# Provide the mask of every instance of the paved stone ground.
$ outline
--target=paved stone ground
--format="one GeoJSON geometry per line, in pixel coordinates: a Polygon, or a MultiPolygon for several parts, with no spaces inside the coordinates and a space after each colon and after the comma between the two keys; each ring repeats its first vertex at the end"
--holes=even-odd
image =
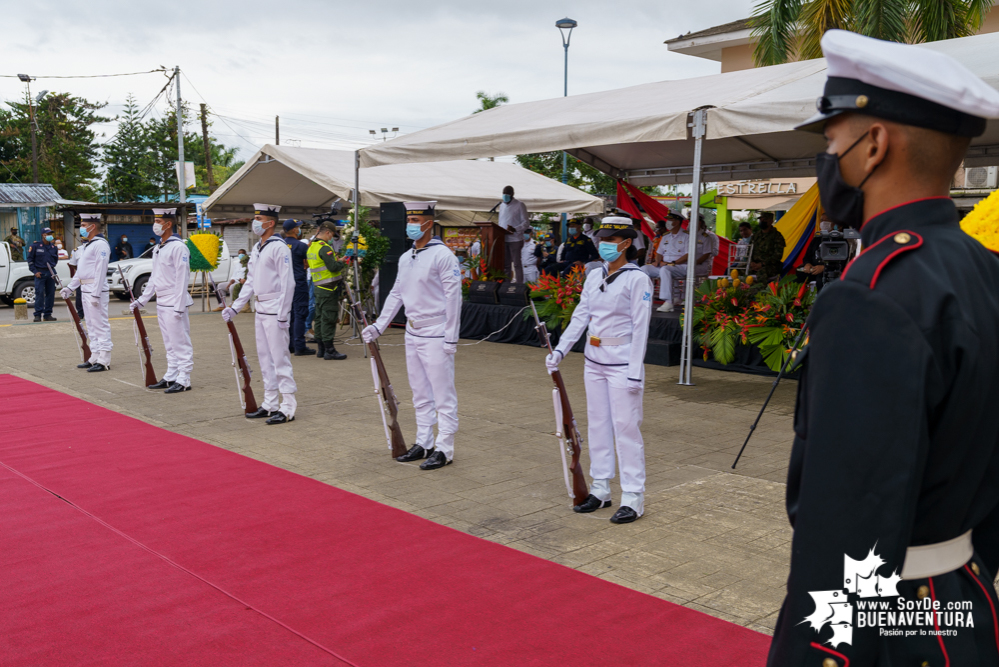
{"type": "MultiPolygon", "coordinates": [[[[142,389],[131,321],[122,302],[112,300],[113,370],[95,376],[73,368],[79,359],[69,322],[0,325],[0,373],[12,373],[131,416],[322,481],[437,522],[766,633],[772,633],[787,573],[791,532],[784,513],[784,483],[790,448],[795,382],[781,383],[736,472],[729,467],[770,388],[771,379],[694,368],[695,387],[677,386],[677,369],[648,366],[644,429],[648,474],[645,517],[633,524],[617,527],[607,521],[614,508],[587,515],[574,515],[565,492],[553,426],[550,385],[540,349],[488,343],[460,347],[456,363],[460,421],[455,464],[431,473],[389,460],[368,364],[359,345],[342,345],[350,359],[340,362],[293,358],[300,407],[295,423],[274,427],[244,419],[238,401],[225,329],[218,315],[191,311],[195,361],[192,392],[171,396],[142,389]]],[[[399,330],[382,337],[384,359],[402,405],[401,422],[408,439],[416,434],[399,330]]],[[[573,354],[562,365],[584,437],[586,432],[581,355],[573,354]]],[[[251,314],[236,318],[252,367],[257,368],[251,314]]],[[[154,367],[162,374],[165,362],[155,317],[145,320],[154,346],[154,367]]],[[[13,322],[10,308],[0,308],[0,322],[13,322]]],[[[259,401],[263,388],[255,377],[254,388],[259,401]]]]}

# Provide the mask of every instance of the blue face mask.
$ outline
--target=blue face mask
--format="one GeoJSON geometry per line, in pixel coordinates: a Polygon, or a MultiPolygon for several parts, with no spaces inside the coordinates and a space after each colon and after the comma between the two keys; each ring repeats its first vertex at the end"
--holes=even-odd
{"type": "Polygon", "coordinates": [[[414,241],[418,240],[424,236],[424,232],[420,223],[407,223],[406,229],[406,233],[409,238],[414,241]]]}
{"type": "Polygon", "coordinates": [[[84,227],[80,227],[80,234],[81,238],[86,238],[89,236],[88,229],[84,227]]]}
{"type": "Polygon", "coordinates": [[[512,195],[507,194],[503,194],[502,196],[503,202],[508,203],[512,200],[512,195]]]}
{"type": "Polygon", "coordinates": [[[531,234],[527,232],[526,231],[523,235],[525,240],[529,240],[531,238],[531,234]]]}
{"type": "Polygon", "coordinates": [[[54,238],[52,235],[47,235],[46,237],[45,235],[45,240],[49,242],[52,242],[54,238]]]}
{"type": "Polygon", "coordinates": [[[619,258],[623,251],[618,250],[618,243],[608,242],[601,242],[599,245],[599,256],[605,261],[612,262],[619,258]]]}

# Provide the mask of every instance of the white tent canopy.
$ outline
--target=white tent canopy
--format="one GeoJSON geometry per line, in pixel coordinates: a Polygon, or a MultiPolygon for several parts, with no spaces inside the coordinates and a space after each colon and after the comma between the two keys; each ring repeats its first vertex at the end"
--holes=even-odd
{"type": "MultiPolygon", "coordinates": [[[[503,106],[363,149],[360,153],[361,167],[407,162],[423,162],[564,150],[603,171],[638,185],[691,183],[694,147],[689,127],[691,111],[706,108],[706,135],[703,143],[702,174],[709,181],[788,176],[814,176],[814,155],[825,148],[821,136],[794,131],[793,126],[812,115],[826,78],[824,59],[820,59],[688,79],[653,83],[616,90],[503,106]]],[[[920,45],[952,56],[992,86],[999,88],[999,32],[920,45]]],[[[967,166],[999,163],[999,122],[990,121],[986,134],[973,141],[967,166]]]]}
{"type": "MultiPolygon", "coordinates": [[[[524,202],[530,212],[577,213],[599,214],[603,212],[603,202],[598,198],[511,163],[467,160],[458,160],[419,164],[393,165],[360,170],[361,206],[375,207],[382,203],[412,200],[436,200],[440,211],[489,211],[500,200],[502,188],[508,184],[514,187],[517,198],[524,202]]],[[[336,198],[349,200],[354,183],[354,152],[347,151],[266,145],[220,187],[204,204],[204,208],[235,206],[250,206],[257,201],[307,209],[327,208],[336,198]]]]}

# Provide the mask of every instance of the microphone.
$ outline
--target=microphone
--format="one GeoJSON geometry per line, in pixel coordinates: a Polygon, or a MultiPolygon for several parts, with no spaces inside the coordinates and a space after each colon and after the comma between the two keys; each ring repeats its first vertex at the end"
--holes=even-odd
{"type": "Polygon", "coordinates": [[[489,212],[490,214],[494,212],[495,212],[498,207],[502,202],[503,201],[498,201],[494,206],[489,212]]]}

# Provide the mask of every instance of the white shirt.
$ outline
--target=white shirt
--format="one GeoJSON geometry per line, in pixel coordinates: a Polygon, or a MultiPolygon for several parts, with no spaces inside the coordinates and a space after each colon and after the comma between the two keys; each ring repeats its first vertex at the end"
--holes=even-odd
{"type": "Polygon", "coordinates": [[[77,263],[77,270],[67,287],[74,291],[80,287],[82,292],[90,294],[98,294],[103,291],[109,291],[107,280],[107,269],[110,258],[110,245],[103,235],[99,234],[82,246],[77,263]]]}
{"type": "Polygon", "coordinates": [[[564,357],[587,328],[590,336],[605,337],[633,337],[629,343],[610,346],[594,346],[587,343],[584,347],[584,354],[588,361],[602,365],[627,367],[629,379],[640,380],[644,379],[644,361],[652,307],[652,284],[650,279],[638,266],[628,263],[612,276],[613,280],[608,285],[606,263],[602,269],[591,271],[586,278],[579,303],[574,310],[570,323],[561,337],[557,349],[564,357]]]}
{"type": "Polygon", "coordinates": [[[526,231],[530,224],[526,204],[514,198],[508,203],[504,202],[499,205],[498,225],[507,230],[506,240],[512,242],[522,240],[523,231],[526,231]]]}
{"type": "Polygon", "coordinates": [[[291,262],[291,251],[282,237],[272,236],[265,242],[255,244],[251,251],[247,269],[247,278],[240,291],[239,297],[231,306],[238,312],[247,304],[252,296],[256,293],[258,302],[256,309],[257,315],[276,316],[281,323],[289,320],[295,284],[291,262]]]}
{"type": "Polygon", "coordinates": [[[172,308],[179,313],[194,303],[188,291],[190,275],[189,250],[179,235],[173,234],[170,238],[154,247],[152,254],[152,268],[151,275],[137,300],[143,307],[156,295],[158,307],[172,308]]]}
{"type": "Polygon", "coordinates": [[[522,258],[522,267],[536,267],[538,259],[534,254],[537,243],[532,239],[526,239],[521,252],[522,258]]]}
{"type": "Polygon", "coordinates": [[[674,234],[668,233],[663,236],[658,249],[658,253],[664,262],[672,262],[677,260],[687,253],[688,249],[689,237],[687,232],[681,230],[674,234]]]}
{"type": "Polygon", "coordinates": [[[457,343],[460,325],[461,299],[461,274],[456,256],[441,240],[434,238],[421,249],[414,248],[404,253],[399,260],[397,278],[383,306],[382,313],[374,325],[383,334],[401,306],[405,306],[407,319],[407,333],[418,337],[443,338],[445,343],[457,343]],[[443,322],[415,328],[412,323],[418,323],[444,316],[443,322]]]}
{"type": "Polygon", "coordinates": [[[78,266],[80,256],[82,251],[82,246],[78,246],[74,248],[67,263],[68,265],[73,266],[78,266]]]}
{"type": "Polygon", "coordinates": [[[645,249],[647,241],[646,237],[643,231],[639,228],[637,237],[634,239],[633,244],[636,249],[640,251],[645,249]]]}
{"type": "Polygon", "coordinates": [[[719,254],[719,241],[717,235],[707,230],[706,234],[698,234],[697,253],[696,259],[708,252],[709,258],[704,262],[710,264],[715,256],[719,254]]]}
{"type": "Polygon", "coordinates": [[[474,257],[479,255],[481,251],[481,243],[479,240],[475,240],[469,249],[468,253],[469,257],[474,257]]]}

